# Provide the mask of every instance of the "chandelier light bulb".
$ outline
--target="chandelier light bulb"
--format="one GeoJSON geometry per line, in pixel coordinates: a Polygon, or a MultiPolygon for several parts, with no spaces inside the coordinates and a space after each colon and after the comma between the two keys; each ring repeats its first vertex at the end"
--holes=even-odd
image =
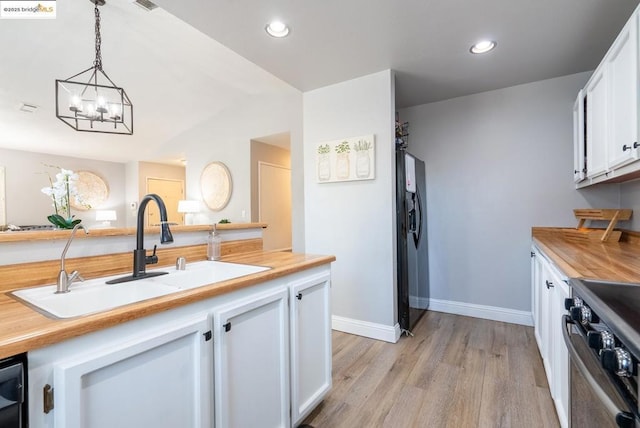
{"type": "Polygon", "coordinates": [[[104,113],[106,113],[108,111],[105,98],[102,96],[98,96],[96,100],[96,108],[97,112],[104,113]]]}
{"type": "Polygon", "coordinates": [[[81,98],[77,95],[73,95],[70,99],[69,105],[69,109],[72,111],[77,112],[81,112],[82,110],[82,102],[81,98]]]}
{"type": "Polygon", "coordinates": [[[89,118],[93,118],[97,116],[97,114],[95,106],[93,103],[88,103],[86,107],[87,107],[87,115],[89,118]]]}
{"type": "Polygon", "coordinates": [[[117,120],[121,119],[121,112],[122,110],[120,104],[115,103],[111,103],[109,106],[109,110],[110,116],[112,119],[117,120]]]}

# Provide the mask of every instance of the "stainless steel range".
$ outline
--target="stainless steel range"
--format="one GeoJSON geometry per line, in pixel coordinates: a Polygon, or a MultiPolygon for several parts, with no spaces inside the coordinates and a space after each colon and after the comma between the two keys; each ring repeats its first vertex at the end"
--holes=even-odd
{"type": "Polygon", "coordinates": [[[640,427],[640,415],[638,407],[638,363],[640,359],[640,284],[632,284],[572,279],[570,283],[573,291],[573,298],[566,301],[564,306],[570,313],[564,316],[563,331],[570,358],[570,368],[571,400],[569,420],[574,428],[593,427],[640,427]]]}

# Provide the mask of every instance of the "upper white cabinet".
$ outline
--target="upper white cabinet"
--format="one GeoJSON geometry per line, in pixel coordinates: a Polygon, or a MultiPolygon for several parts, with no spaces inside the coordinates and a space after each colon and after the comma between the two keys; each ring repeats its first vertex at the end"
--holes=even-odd
{"type": "Polygon", "coordinates": [[[574,180],[578,187],[605,181],[614,181],[618,182],[640,177],[640,162],[636,162],[640,157],[638,105],[640,101],[638,90],[638,81],[640,70],[638,62],[639,40],[639,11],[636,9],[593,74],[574,105],[574,180]],[[582,174],[580,166],[585,163],[586,156],[586,173],[582,174]],[[580,99],[584,95],[583,109],[580,108],[580,99]]]}
{"type": "Polygon", "coordinates": [[[330,276],[327,272],[298,280],[289,284],[290,294],[291,344],[291,386],[292,426],[297,426],[320,402],[329,391],[332,384],[331,370],[332,364],[331,335],[330,292],[330,276]]]}
{"type": "Polygon", "coordinates": [[[605,67],[607,71],[608,92],[609,96],[608,122],[608,167],[614,169],[638,159],[638,93],[637,89],[638,73],[638,46],[637,13],[627,23],[612,46],[606,58],[605,67]]]}
{"type": "Polygon", "coordinates": [[[585,88],[585,95],[587,102],[586,128],[587,154],[587,177],[591,178],[600,176],[607,171],[607,108],[608,104],[607,93],[607,83],[606,81],[607,71],[606,67],[601,66],[595,72],[585,88]]]}
{"type": "Polygon", "coordinates": [[[586,151],[584,134],[585,136],[585,122],[584,118],[585,108],[584,90],[580,90],[574,105],[573,110],[574,134],[574,182],[578,183],[585,179],[586,175],[586,159],[585,155],[586,151]]]}

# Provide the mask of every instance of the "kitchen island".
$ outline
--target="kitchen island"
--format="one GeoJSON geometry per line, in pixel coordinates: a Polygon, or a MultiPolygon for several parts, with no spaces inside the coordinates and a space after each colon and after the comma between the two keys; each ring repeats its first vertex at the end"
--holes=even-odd
{"type": "MultiPolygon", "coordinates": [[[[27,352],[29,365],[29,411],[31,427],[136,426],[196,427],[215,426],[252,426],[263,423],[272,426],[296,426],[319,404],[331,387],[330,264],[336,257],[250,250],[226,252],[220,261],[268,267],[268,270],[123,306],[110,310],[67,319],[58,319],[27,306],[11,296],[11,281],[3,281],[0,298],[0,352],[2,357],[27,352]],[[247,401],[257,404],[246,410],[247,401]]],[[[127,272],[130,254],[105,254],[68,260],[93,277],[106,270],[111,273],[127,272]]],[[[55,259],[1,266],[5,273],[30,279],[18,288],[43,284],[38,277],[49,277],[55,259]]],[[[206,245],[195,244],[157,251],[163,265],[171,267],[177,254],[187,256],[187,264],[205,259],[206,245]]],[[[227,249],[244,247],[239,241],[227,241],[227,249]]]]}

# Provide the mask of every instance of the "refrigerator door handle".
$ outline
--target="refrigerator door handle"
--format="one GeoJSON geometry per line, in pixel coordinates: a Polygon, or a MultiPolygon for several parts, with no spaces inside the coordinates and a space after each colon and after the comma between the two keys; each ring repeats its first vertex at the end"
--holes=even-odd
{"type": "Polygon", "coordinates": [[[421,233],[423,225],[423,217],[421,200],[420,193],[419,189],[416,189],[416,193],[413,194],[414,204],[414,219],[413,235],[414,243],[416,248],[418,247],[421,239],[421,233]],[[415,212],[417,212],[417,231],[415,225],[416,217],[415,212]]]}

